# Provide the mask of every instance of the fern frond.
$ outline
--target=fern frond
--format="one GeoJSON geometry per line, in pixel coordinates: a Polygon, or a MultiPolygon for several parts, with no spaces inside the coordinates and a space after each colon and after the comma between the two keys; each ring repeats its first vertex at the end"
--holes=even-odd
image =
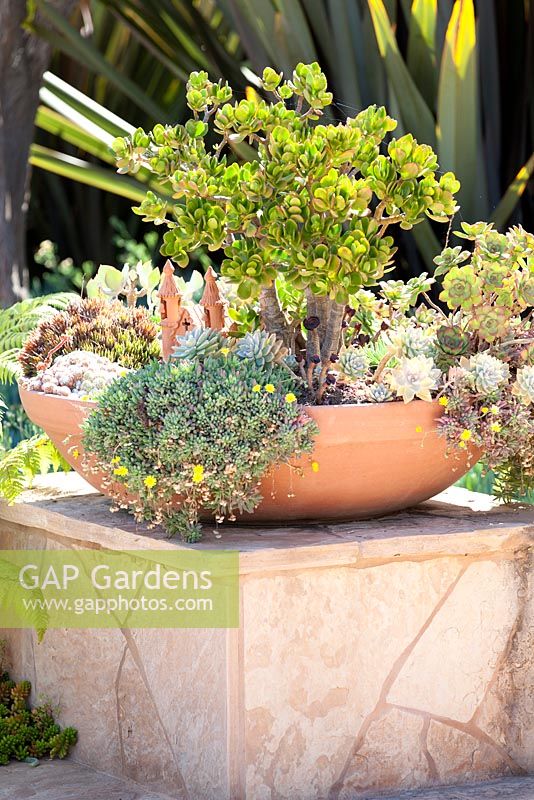
{"type": "Polygon", "coordinates": [[[43,318],[67,307],[77,296],[71,293],[64,292],[33,298],[29,298],[16,303],[6,309],[0,309],[0,354],[18,349],[23,345],[27,337],[43,318]]]}
{"type": "Polygon", "coordinates": [[[52,468],[55,472],[59,469],[70,470],[70,468],[58,452],[48,437],[44,434],[39,434],[22,441],[12,449],[6,452],[0,459],[0,496],[11,505],[25,489],[30,487],[33,480],[37,475],[45,474],[52,468]]]}
{"type": "Polygon", "coordinates": [[[8,349],[2,352],[0,349],[0,383],[12,383],[17,380],[20,375],[22,375],[22,371],[17,358],[19,352],[19,348],[8,349]]]}
{"type": "Polygon", "coordinates": [[[19,619],[25,623],[33,626],[38,634],[39,641],[41,641],[47,629],[49,619],[42,591],[38,588],[29,590],[23,589],[19,581],[20,566],[9,562],[5,557],[0,559],[0,604],[5,615],[10,606],[19,619]]]}

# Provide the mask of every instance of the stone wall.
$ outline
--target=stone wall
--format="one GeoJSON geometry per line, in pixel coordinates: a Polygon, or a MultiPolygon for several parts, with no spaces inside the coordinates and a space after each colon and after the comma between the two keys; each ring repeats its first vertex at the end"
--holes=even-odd
{"type": "MultiPolygon", "coordinates": [[[[431,501],[415,510],[373,521],[280,528],[226,528],[220,540],[207,531],[203,547],[237,547],[241,553],[241,626],[239,630],[49,630],[40,645],[31,631],[7,631],[14,672],[33,681],[34,689],[61,703],[61,721],[79,728],[77,760],[185,800],[349,800],[371,792],[534,772],[534,594],[530,567],[534,528],[534,508],[490,509],[487,500],[454,489],[440,501],[431,501]]],[[[179,545],[139,528],[126,515],[108,515],[105,499],[86,490],[73,477],[70,495],[66,484],[27,496],[24,503],[0,508],[0,547],[113,547],[119,549],[171,548],[179,545]]]]}

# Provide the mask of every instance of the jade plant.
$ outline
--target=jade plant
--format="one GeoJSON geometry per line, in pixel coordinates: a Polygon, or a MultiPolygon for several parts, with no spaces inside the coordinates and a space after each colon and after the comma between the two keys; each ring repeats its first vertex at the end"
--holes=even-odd
{"type": "Polygon", "coordinates": [[[330,366],[340,350],[347,305],[361,288],[375,285],[390,267],[396,249],[390,232],[395,225],[407,230],[427,218],[445,223],[457,209],[454,196],[460,185],[452,173],[439,174],[437,158],[430,146],[418,143],[410,133],[394,139],[389,136],[397,124],[382,107],[371,106],[343,123],[325,125],[320,121],[333,101],[318,63],[298,64],[290,80],[266,67],[260,84],[265,97],[235,100],[227,82],[213,83],[205,72],[192,72],[187,85],[187,101],[193,116],[185,125],[169,126],[157,124],[149,133],[139,128],[129,137],[116,139],[113,145],[120,173],[146,169],[173,191],[173,203],[150,191],[135,212],[156,225],[166,225],[162,253],[185,267],[190,253],[198,248],[224,252],[220,273],[236,284],[239,298],[259,301],[261,323],[267,332],[275,334],[297,359],[305,359],[310,391],[321,401],[330,366]],[[299,319],[296,324],[286,313],[277,283],[279,276],[305,304],[305,329],[315,333],[304,338],[299,319]],[[251,160],[239,164],[228,157],[232,144],[246,142],[255,151],[251,160]]]}
{"type": "Polygon", "coordinates": [[[37,763],[34,759],[47,757],[64,759],[77,741],[77,731],[71,727],[62,728],[55,722],[53,709],[48,702],[30,709],[28,702],[32,686],[29,681],[14,682],[2,665],[2,655],[5,648],[4,643],[0,641],[0,765],[6,765],[12,759],[37,763]]]}
{"type": "Polygon", "coordinates": [[[84,426],[86,468],[108,476],[108,491],[116,499],[118,507],[130,508],[139,519],[163,524],[170,534],[179,533],[188,541],[196,541],[200,535],[199,519],[202,510],[213,513],[217,520],[235,519],[236,513],[253,510],[261,499],[258,484],[270,467],[312,450],[315,424],[303,414],[297,402],[298,378],[282,364],[283,351],[264,336],[241,341],[239,347],[216,331],[189,332],[169,363],[152,364],[117,380],[100,395],[98,408],[90,414],[84,426]],[[181,498],[180,508],[176,508],[176,496],[181,498]]]}

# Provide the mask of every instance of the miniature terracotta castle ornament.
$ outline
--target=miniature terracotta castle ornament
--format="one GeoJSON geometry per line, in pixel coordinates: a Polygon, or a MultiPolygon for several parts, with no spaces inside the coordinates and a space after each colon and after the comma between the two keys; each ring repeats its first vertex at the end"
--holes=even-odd
{"type": "Polygon", "coordinates": [[[221,299],[216,280],[216,274],[210,265],[205,274],[205,288],[199,304],[204,308],[204,319],[206,327],[218,330],[222,330],[225,322],[224,317],[224,305],[221,299]]]}
{"type": "Polygon", "coordinates": [[[162,354],[164,362],[168,360],[175,346],[177,337],[185,334],[192,325],[192,320],[190,314],[182,305],[182,298],[174,278],[174,269],[171,261],[167,260],[163,269],[163,275],[158,293],[160,300],[160,308],[162,335],[162,354]]]}

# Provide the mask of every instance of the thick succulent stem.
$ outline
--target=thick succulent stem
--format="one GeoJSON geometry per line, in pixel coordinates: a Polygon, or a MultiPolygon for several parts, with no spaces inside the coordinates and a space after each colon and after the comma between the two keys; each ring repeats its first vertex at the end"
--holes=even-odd
{"type": "Polygon", "coordinates": [[[259,297],[261,317],[266,331],[274,334],[283,341],[284,345],[289,348],[291,344],[291,329],[281,309],[274,282],[271,285],[262,289],[259,297]]]}
{"type": "MultiPolygon", "coordinates": [[[[316,355],[321,356],[322,349],[322,345],[326,338],[331,309],[335,303],[327,296],[317,296],[307,288],[306,292],[307,312],[307,317],[317,317],[319,320],[319,326],[314,331],[315,336],[307,335],[307,360],[316,355]]],[[[339,333],[341,333],[341,324],[339,328],[339,333]]],[[[334,350],[331,352],[338,352],[334,350]]]]}
{"type": "Polygon", "coordinates": [[[387,365],[391,359],[395,354],[395,348],[389,348],[380,361],[375,371],[374,376],[374,381],[377,383],[381,382],[381,378],[384,371],[387,365]]]}
{"type": "Polygon", "coordinates": [[[319,327],[312,330],[308,330],[306,342],[306,359],[309,366],[312,362],[312,358],[316,356],[320,356],[320,336],[319,332],[322,327],[322,320],[319,307],[319,298],[308,289],[306,293],[307,318],[316,317],[321,321],[319,327]]]}
{"type": "Polygon", "coordinates": [[[321,342],[323,341],[325,336],[332,302],[328,296],[316,296],[317,308],[317,315],[320,320],[320,325],[318,329],[319,337],[321,342]]]}
{"type": "Polygon", "coordinates": [[[307,330],[306,355],[307,367],[306,374],[309,388],[313,391],[313,376],[316,367],[320,360],[321,366],[318,389],[315,400],[320,403],[325,390],[325,381],[331,361],[331,355],[337,355],[340,348],[345,307],[328,297],[314,295],[309,288],[306,292],[307,310],[308,319],[316,317],[319,321],[319,326],[307,330]]]}
{"type": "Polygon", "coordinates": [[[341,338],[343,321],[345,309],[345,305],[329,299],[329,310],[328,319],[325,332],[321,344],[321,360],[327,363],[332,354],[337,354],[339,350],[341,338]]]}

